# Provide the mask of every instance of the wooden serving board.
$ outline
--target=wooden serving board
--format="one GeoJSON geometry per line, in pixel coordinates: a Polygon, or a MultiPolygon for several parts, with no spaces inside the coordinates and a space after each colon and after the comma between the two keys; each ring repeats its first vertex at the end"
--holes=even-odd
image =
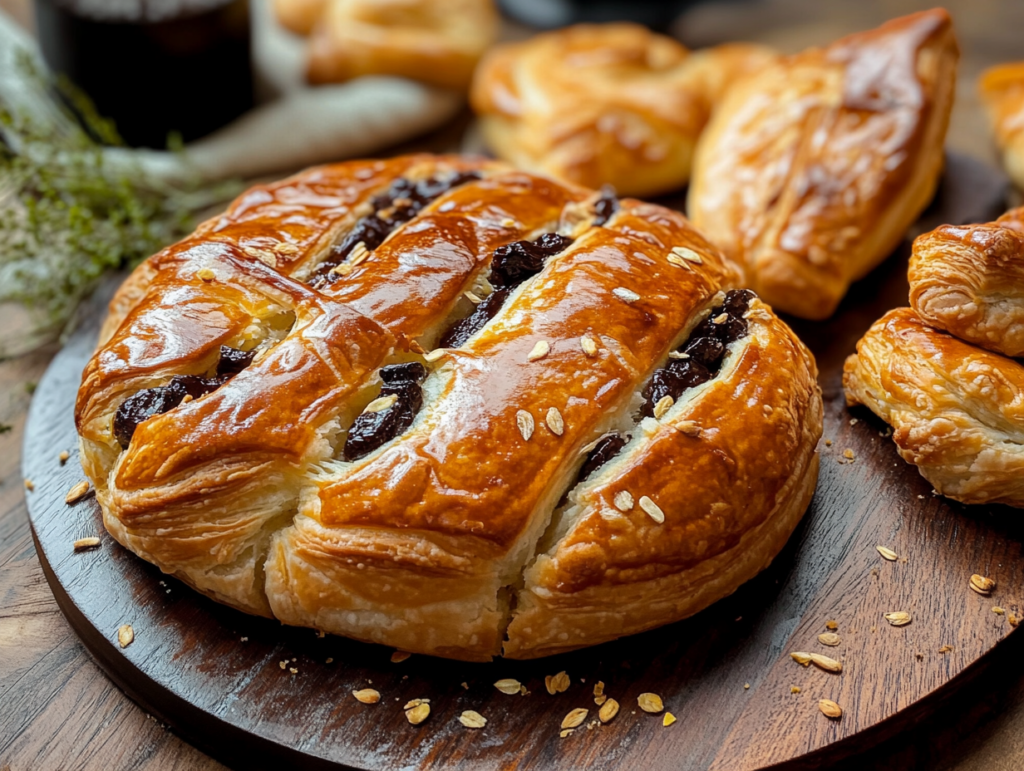
{"type": "MultiPolygon", "coordinates": [[[[863,331],[887,309],[906,303],[906,246],[852,290],[835,317],[824,323],[793,323],[818,356],[826,410],[820,481],[812,505],[787,546],[770,568],[731,596],[690,620],[598,647],[539,661],[468,664],[418,656],[393,664],[390,650],[250,617],[209,601],[118,546],[103,530],[98,506],[92,496],[68,507],[63,496],[82,476],[72,415],[81,372],[91,352],[103,308],[99,301],[40,383],[28,418],[23,473],[35,483],[27,502],[39,557],[58,603],[91,653],[114,681],[143,707],[213,756],[237,768],[471,769],[560,768],[745,771],[770,767],[814,767],[864,749],[914,720],[969,676],[967,670],[1013,632],[1008,614],[1021,615],[1024,602],[1021,513],[1011,509],[964,507],[934,496],[928,484],[899,458],[881,423],[864,410],[847,411],[841,387],[841,365],[863,331]],[[591,691],[599,680],[623,708],[610,724],[593,726],[597,711],[591,691]],[[841,675],[799,666],[788,655],[793,651],[820,652],[843,661],[841,675]],[[678,722],[668,727],[636,706],[640,692],[657,692],[678,722]],[[431,716],[419,727],[408,724],[401,707],[413,698],[430,698],[431,716]],[[558,735],[563,717],[577,706],[591,710],[586,723],[565,739],[558,735]],[[994,577],[999,587],[989,599],[967,588],[972,573],[994,577]],[[543,678],[565,670],[572,680],[567,692],[551,697],[543,678]],[[815,640],[829,620],[836,620],[842,645],[828,649],[815,640]],[[491,685],[501,678],[518,678],[530,693],[506,696],[491,685]],[[841,721],[828,720],[817,710],[819,698],[833,699],[845,709],[841,721]],[[483,730],[466,729],[456,718],[470,708],[489,720],[483,730]],[[379,704],[361,705],[350,693],[366,686],[381,691],[379,704]],[[99,534],[102,548],[74,554],[75,539],[99,534]],[[913,614],[910,626],[891,627],[882,614],[902,610],[913,614]],[[134,626],[135,642],[119,649],[116,630],[125,623],[134,626]],[[901,557],[892,563],[881,558],[875,546],[887,546],[901,557]],[[57,461],[61,449],[72,452],[66,466],[57,461]]],[[[974,161],[951,156],[939,195],[920,223],[920,231],[942,222],[984,221],[1001,212],[1007,183],[1001,176],[974,161]]]]}

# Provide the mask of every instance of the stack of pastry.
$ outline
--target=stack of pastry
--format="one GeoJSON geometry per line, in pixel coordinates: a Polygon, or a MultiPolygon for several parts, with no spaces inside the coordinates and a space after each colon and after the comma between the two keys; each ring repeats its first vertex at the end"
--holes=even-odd
{"type": "Polygon", "coordinates": [[[890,311],[866,333],[845,365],[844,383],[849,404],[864,404],[893,427],[893,436],[902,458],[914,464],[939,493],[966,503],[1001,503],[1024,508],[1024,366],[1012,357],[1024,356],[1024,208],[1013,210],[992,223],[966,226],[943,226],[916,239],[909,271],[911,307],[890,311]]]}

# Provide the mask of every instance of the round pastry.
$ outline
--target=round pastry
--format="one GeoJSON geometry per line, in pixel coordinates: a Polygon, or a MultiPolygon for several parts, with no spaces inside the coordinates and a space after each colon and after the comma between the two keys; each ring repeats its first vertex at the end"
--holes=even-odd
{"type": "Polygon", "coordinates": [[[1024,367],[1021,363],[977,347],[929,326],[910,307],[892,310],[872,326],[857,344],[857,353],[846,359],[844,381],[848,404],[863,404],[893,427],[893,437],[902,458],[915,465],[939,493],[967,504],[998,503],[1024,508],[1024,367]]]}
{"type": "Polygon", "coordinates": [[[943,144],[953,100],[958,52],[948,12],[937,9],[890,21],[876,29],[843,38],[824,49],[813,49],[782,59],[736,84],[726,95],[701,138],[695,155],[693,177],[688,196],[688,211],[696,227],[744,268],[746,283],[775,308],[808,319],[824,319],[833,313],[852,282],[862,277],[892,252],[932,197],[943,162],[943,144]]]}
{"type": "Polygon", "coordinates": [[[106,526],[121,544],[209,596],[249,612],[410,651],[480,661],[499,654],[527,658],[585,646],[683,618],[736,589],[770,562],[800,519],[816,484],[822,405],[813,358],[791,332],[751,291],[735,289],[736,270],[675,211],[563,184],[487,161],[452,157],[413,156],[322,167],[245,193],[226,212],[140,266],[116,296],[97,351],[84,372],[76,410],[84,466],[97,491],[106,526]]]}
{"type": "Polygon", "coordinates": [[[275,0],[275,11],[282,25],[302,34],[311,34],[307,71],[308,80],[313,83],[339,82],[366,75],[395,75],[447,88],[464,89],[469,85],[476,62],[497,37],[499,18],[492,0],[275,0]]]}
{"type": "Polygon", "coordinates": [[[578,25],[493,48],[481,62],[473,79],[471,102],[480,119],[486,142],[497,155],[519,167],[595,188],[607,183],[627,195],[652,195],[681,188],[689,178],[693,149],[715,103],[734,80],[774,59],[774,53],[762,46],[735,44],[692,53],[676,41],[635,24],[620,23],[600,25],[578,25]]]}
{"type": "Polygon", "coordinates": [[[944,225],[915,239],[908,273],[911,305],[925,322],[936,328],[945,330],[966,341],[1012,357],[1024,356],[1024,207],[1006,213],[994,223],[962,226],[944,225]]]}

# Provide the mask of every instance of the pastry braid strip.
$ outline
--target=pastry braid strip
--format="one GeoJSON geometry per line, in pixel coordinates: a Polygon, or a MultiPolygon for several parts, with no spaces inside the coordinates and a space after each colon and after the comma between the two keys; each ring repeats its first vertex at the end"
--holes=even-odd
{"type": "Polygon", "coordinates": [[[822,430],[822,404],[813,357],[791,331],[756,297],[745,315],[749,331],[729,346],[720,371],[713,379],[686,392],[659,418],[644,419],[625,448],[569,494],[569,501],[526,573],[504,649],[505,656],[530,659],[642,631],[696,613],[763,569],[784,543],[809,502],[817,476],[816,445],[822,430]]]}

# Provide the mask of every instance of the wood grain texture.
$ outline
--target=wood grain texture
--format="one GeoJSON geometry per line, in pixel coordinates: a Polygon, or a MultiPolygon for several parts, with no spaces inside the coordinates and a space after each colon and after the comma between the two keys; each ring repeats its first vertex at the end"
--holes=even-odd
{"type": "MultiPolygon", "coordinates": [[[[81,330],[54,361],[33,402],[24,449],[24,472],[36,485],[27,498],[41,562],[58,602],[98,663],[125,691],[210,754],[236,767],[257,768],[288,762],[292,767],[411,768],[542,768],[759,769],[782,763],[793,767],[836,762],[920,718],[954,684],[970,685],[970,667],[1011,633],[1008,617],[992,613],[993,604],[1021,615],[1024,594],[1023,537],[1011,511],[967,509],[931,496],[927,483],[901,461],[871,414],[846,411],[839,381],[842,360],[860,334],[882,311],[906,298],[904,252],[856,287],[837,316],[826,324],[796,325],[818,355],[826,399],[826,439],[819,491],[803,523],[772,567],[732,596],[689,621],[592,649],[538,661],[476,665],[418,657],[393,665],[390,650],[285,627],[217,606],[125,551],[104,533],[92,497],[67,507],[63,495],[82,476],[75,455],[62,467],[56,455],[75,443],[71,411],[80,373],[93,345],[95,326],[81,330]],[[586,707],[596,716],[591,687],[599,679],[624,708],[610,724],[559,739],[559,723],[572,707],[586,707]],[[844,662],[841,676],[800,666],[788,657],[792,650],[823,652],[844,662]],[[643,691],[658,692],[679,722],[668,728],[635,706],[643,691]],[[412,698],[431,698],[432,716],[420,726],[408,725],[401,707],[412,698]],[[966,586],[975,571],[1000,582],[993,598],[981,598],[966,586]],[[551,697],[544,689],[544,676],[567,670],[573,684],[566,693],[551,697]],[[814,641],[828,619],[837,620],[843,645],[828,649],[814,641]],[[464,709],[476,709],[490,721],[483,731],[466,730],[456,719],[464,709]],[[842,721],[829,721],[817,711],[818,698],[833,698],[846,710],[842,721]],[[502,695],[491,683],[514,676],[531,691],[527,696],[502,695]],[[906,609],[915,619],[902,629],[886,625],[882,613],[906,609]],[[381,691],[381,703],[363,706],[349,695],[362,686],[381,691]],[[75,554],[73,540],[100,534],[101,549],[75,554]],[[132,623],[137,639],[123,651],[116,643],[117,628],[132,623]],[[881,543],[907,559],[887,563],[874,548],[881,543]]],[[[1002,202],[1002,179],[973,163],[954,157],[941,196],[926,216],[947,222],[986,218],[1002,202]]],[[[50,688],[74,688],[74,672],[47,681],[50,688]]]]}

